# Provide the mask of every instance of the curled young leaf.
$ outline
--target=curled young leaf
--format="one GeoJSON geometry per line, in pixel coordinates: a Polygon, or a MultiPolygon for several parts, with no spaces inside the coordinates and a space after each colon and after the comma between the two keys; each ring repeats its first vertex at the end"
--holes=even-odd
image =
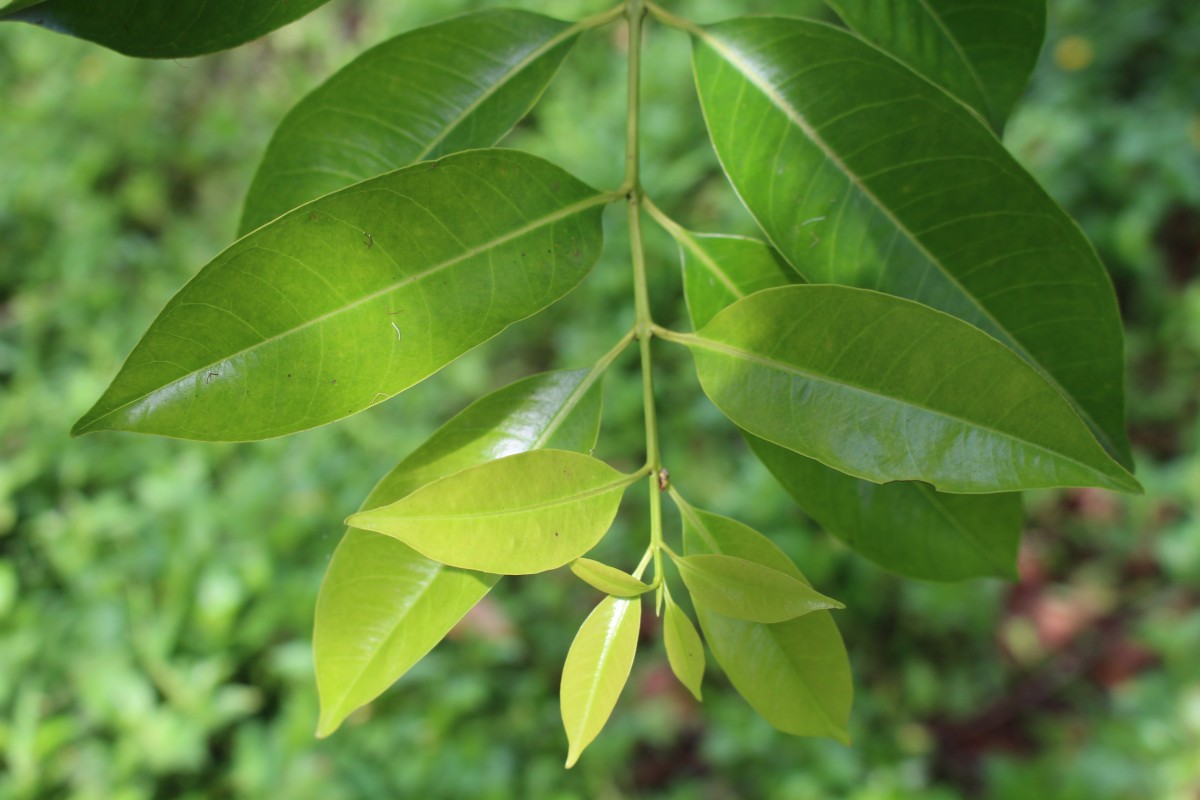
{"type": "Polygon", "coordinates": [[[583,581],[600,591],[615,597],[636,597],[651,590],[652,586],[619,569],[595,560],[584,558],[579,558],[572,562],[570,566],[572,572],[583,581]]]}
{"type": "Polygon", "coordinates": [[[473,467],[422,487],[398,502],[350,516],[346,524],[395,537],[431,559],[460,568],[499,574],[531,574],[561,567],[589,551],[609,529],[625,489],[640,476],[627,476],[595,458],[567,451],[537,450],[510,456],[473,467]]]}

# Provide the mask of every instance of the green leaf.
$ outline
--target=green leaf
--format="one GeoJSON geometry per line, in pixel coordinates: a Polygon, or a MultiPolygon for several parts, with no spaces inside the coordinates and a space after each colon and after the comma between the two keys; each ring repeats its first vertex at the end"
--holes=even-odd
{"type": "MultiPolygon", "coordinates": [[[[846,474],[742,431],[754,452],[795,500],[818,523],[857,552],[898,573],[919,579],[951,581],[980,576],[1016,577],[1016,556],[1022,528],[1021,502],[1018,493],[979,495],[946,494],[918,482],[896,482],[879,485],[846,474]]],[[[689,260],[689,233],[665,218],[659,219],[676,237],[684,254],[685,293],[693,326],[699,328],[726,306],[747,295],[772,285],[761,280],[779,273],[776,261],[756,257],[774,251],[751,240],[729,239],[728,249],[712,254],[711,278],[706,280],[701,267],[689,275],[689,266],[706,263],[699,252],[689,260]]]]}
{"type": "Polygon", "coordinates": [[[542,159],[515,151],[483,150],[454,155],[394,172],[326,196],[280,218],[234,244],[200,272],[168,304],[139,343],[106,393],[72,430],[75,435],[106,429],[137,431],[199,440],[230,441],[270,438],[321,425],[368,408],[418,382],[513,323],[539,311],[575,287],[588,272],[602,249],[601,209],[609,200],[542,159]]]}
{"type": "Polygon", "coordinates": [[[616,597],[637,597],[655,588],[625,572],[609,565],[588,558],[578,558],[570,564],[571,571],[583,581],[600,591],[616,597]]]}
{"type": "Polygon", "coordinates": [[[572,767],[587,746],[596,737],[607,721],[628,679],[633,664],[640,627],[640,600],[609,597],[603,600],[586,619],[572,643],[563,668],[560,691],[561,714],[569,745],[566,768],[572,767]]]}
{"type": "Polygon", "coordinates": [[[796,276],[773,248],[758,239],[717,234],[701,234],[686,230],[655,209],[653,216],[673,237],[679,245],[686,303],[693,328],[700,328],[721,310],[737,300],[762,289],[777,287],[797,282],[796,276]]]}
{"type": "Polygon", "coordinates": [[[1010,0],[992,5],[952,0],[825,0],[856,33],[942,87],[985,117],[996,131],[1001,131],[1008,115],[1025,86],[1037,62],[1045,34],[1046,0],[1010,0]]]}
{"type": "Polygon", "coordinates": [[[763,623],[777,623],[819,610],[845,608],[842,604],[815,591],[807,584],[783,572],[752,561],[724,555],[706,554],[676,558],[675,562],[695,604],[732,618],[763,623]]]}
{"type": "MultiPolygon", "coordinates": [[[[498,576],[449,568],[423,556],[400,541],[375,533],[349,528],[340,543],[325,574],[317,602],[313,641],[316,676],[321,705],[318,736],[330,735],[352,711],[377,697],[434,647],[498,580],[498,576]]],[[[479,399],[453,418],[385,477],[362,505],[372,509],[398,500],[426,483],[485,461],[544,446],[588,452],[594,447],[598,433],[602,398],[598,373],[587,370],[544,373],[526,378],[479,399]]]]}
{"type": "Polygon", "coordinates": [[[458,151],[494,145],[533,107],[580,35],[578,26],[523,11],[502,10],[479,12],[406,33],[365,52],[298,103],[277,128],[248,193],[240,227],[241,235],[310,200],[373,176],[420,161],[458,151]]]}
{"type": "Polygon", "coordinates": [[[142,2],[135,0],[18,0],[0,11],[0,20],[25,22],[94,42],[127,55],[154,58],[176,58],[200,55],[234,47],[277,29],[324,5],[328,0],[168,0],[142,2]]]}
{"type": "MultiPolygon", "coordinates": [[[[716,659],[736,689],[764,719],[780,730],[794,735],[831,737],[849,744],[847,728],[853,693],[849,662],[842,639],[828,611],[819,611],[781,623],[769,624],[733,619],[699,606],[696,610],[704,635],[716,659]]],[[[699,510],[680,502],[684,525],[684,548],[689,555],[720,554],[742,558],[788,573],[800,581],[808,583],[786,555],[762,535],[736,521],[699,510]]]]}
{"type": "Polygon", "coordinates": [[[702,642],[693,624],[685,612],[674,603],[669,594],[666,594],[663,628],[665,645],[669,663],[678,680],[690,691],[697,701],[702,701],[702,681],[705,669],[705,656],[702,642]]]}
{"type": "Polygon", "coordinates": [[[531,574],[561,567],[589,551],[610,527],[625,489],[640,476],[626,476],[593,457],[559,450],[535,450],[480,464],[421,488],[396,503],[355,514],[346,521],[348,525],[389,535],[402,541],[429,558],[456,567],[500,574],[531,574]]]}
{"type": "Polygon", "coordinates": [[[673,334],[692,349],[703,388],[719,409],[745,430],[852,475],[876,482],[919,479],[947,492],[982,493],[1065,486],[1091,486],[1139,493],[1139,483],[1104,452],[1059,392],[1023,360],[977,328],[918,303],[867,290],[838,286],[789,286],[760,292],[731,305],[695,336],[673,334]]]}
{"type": "Polygon", "coordinates": [[[939,581],[956,581],[981,576],[1017,579],[1016,560],[1022,529],[1022,507],[1019,493],[972,495],[942,493],[921,482],[871,483],[836,471],[814,460],[743,432],[753,451],[800,506],[825,529],[855,551],[887,569],[912,578],[939,581]]]}
{"type": "Polygon", "coordinates": [[[726,173],[772,242],[807,281],[867,287],[913,299],[964,319],[1015,349],[1068,397],[1102,444],[1126,466],[1131,464],[1124,426],[1123,338],[1114,291],[1090,244],[1071,220],[1005,150],[985,125],[951,96],[851,34],[819,23],[784,18],[744,18],[713,26],[700,33],[694,52],[696,77],[711,136],[726,173]]]}

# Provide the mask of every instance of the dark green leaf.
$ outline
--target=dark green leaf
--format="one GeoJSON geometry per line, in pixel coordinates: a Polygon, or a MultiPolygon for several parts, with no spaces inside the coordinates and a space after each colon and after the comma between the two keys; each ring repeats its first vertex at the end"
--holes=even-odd
{"type": "Polygon", "coordinates": [[[456,567],[500,574],[531,574],[561,567],[589,551],[609,529],[625,489],[637,478],[622,474],[596,458],[561,450],[537,450],[510,456],[470,468],[420,488],[398,502],[355,514],[346,521],[349,525],[395,537],[431,559],[456,567]]]}
{"type": "Polygon", "coordinates": [[[914,578],[939,581],[956,581],[983,575],[1016,579],[1016,559],[1022,527],[1022,507],[1019,493],[975,495],[941,493],[920,482],[871,483],[833,470],[814,460],[743,432],[753,451],[802,508],[824,528],[859,553],[892,571],[914,578]]]}
{"type": "Polygon", "coordinates": [[[228,441],[270,438],[317,426],[356,413],[413,385],[513,323],[553,303],[582,280],[600,253],[602,206],[609,200],[544,160],[514,151],[484,150],[454,155],[394,172],[323,197],[241,239],[206,267],[167,304],[97,405],[76,424],[73,434],[111,429],[163,434],[182,438],[228,441]]]}
{"type": "MultiPolygon", "coordinates": [[[[321,707],[318,736],[330,735],[354,709],[374,699],[424,656],[498,580],[498,576],[447,567],[424,557],[398,539],[350,528],[339,545],[326,572],[317,603],[314,633],[314,660],[321,707]]],[[[602,399],[598,373],[582,370],[534,375],[483,397],[453,418],[382,480],[362,506],[372,509],[398,500],[426,483],[485,461],[545,446],[590,453],[596,442],[602,399]]]]}
{"type": "Polygon", "coordinates": [[[723,555],[704,554],[677,558],[675,562],[696,605],[735,619],[766,623],[783,622],[818,610],[845,608],[842,604],[815,591],[807,584],[783,572],[749,560],[723,555]]]}
{"type": "Polygon", "coordinates": [[[652,586],[612,566],[588,558],[579,558],[571,563],[571,571],[582,580],[600,591],[616,597],[636,597],[651,590],[652,586]]]}
{"type": "Polygon", "coordinates": [[[907,297],[967,320],[1010,346],[1046,375],[1069,398],[1104,446],[1126,466],[1131,464],[1124,426],[1123,339],[1114,291],[1091,246],[1076,226],[1007,152],[987,127],[951,96],[851,34],[816,22],[776,18],[745,18],[715,25],[701,33],[695,48],[695,73],[712,138],[727,174],[772,241],[807,281],[861,286],[907,297]]]}
{"type": "Polygon", "coordinates": [[[579,34],[579,27],[524,11],[498,10],[467,15],[398,36],[364,53],[303,99],[278,126],[249,191],[240,228],[242,235],[299,205],[362,180],[417,162],[462,150],[493,146],[531,109],[566,57],[579,34]]]}
{"type": "Polygon", "coordinates": [[[609,717],[629,676],[633,664],[640,627],[640,600],[609,597],[603,600],[585,620],[571,646],[563,669],[560,691],[561,714],[569,745],[566,767],[572,767],[587,746],[597,736],[609,717]]]}
{"type": "Polygon", "coordinates": [[[1011,0],[991,5],[961,0],[825,0],[845,22],[861,36],[885,50],[983,115],[999,132],[1037,62],[1045,34],[1046,0],[1011,0]]]}
{"type": "Polygon", "coordinates": [[[702,681],[705,669],[705,657],[702,642],[693,624],[685,612],[674,603],[669,594],[666,594],[663,627],[664,641],[669,663],[678,680],[690,691],[697,701],[702,701],[702,681]]]}
{"type": "MultiPolygon", "coordinates": [[[[781,623],[769,624],[733,619],[697,606],[697,614],[706,639],[716,659],[736,689],[760,715],[777,728],[793,735],[828,736],[849,744],[847,728],[853,692],[849,661],[842,640],[829,612],[819,611],[781,623]]],[[[680,504],[684,522],[684,544],[688,555],[721,554],[744,558],[783,571],[806,583],[802,574],[781,551],[762,535],[735,521],[680,504]]]]}
{"type": "Polygon", "coordinates": [[[307,14],[325,4],[328,0],[155,0],[149,3],[131,0],[19,0],[0,10],[0,21],[26,22],[97,43],[127,55],[155,58],[175,58],[193,56],[231,48],[275,30],[307,14]]]}
{"type": "Polygon", "coordinates": [[[948,492],[973,493],[1067,486],[1092,486],[1139,493],[1139,483],[1104,452],[1056,388],[1008,348],[963,321],[911,301],[871,291],[840,286],[812,285],[771,289],[752,295],[727,308],[695,336],[675,336],[692,348],[704,391],[729,418],[749,432],[855,476],[876,482],[920,479],[948,492]]]}

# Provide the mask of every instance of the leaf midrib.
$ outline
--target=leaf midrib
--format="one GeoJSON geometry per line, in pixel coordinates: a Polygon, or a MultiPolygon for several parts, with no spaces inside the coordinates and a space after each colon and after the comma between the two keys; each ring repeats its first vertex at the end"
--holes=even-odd
{"type": "Polygon", "coordinates": [[[351,302],[340,306],[286,330],[260,340],[249,346],[192,370],[177,378],[143,393],[89,420],[83,425],[76,426],[72,433],[79,434],[93,428],[101,421],[129,407],[141,402],[156,392],[178,384],[217,365],[239,357],[345,313],[365,304],[429,277],[447,269],[542,228],[582,212],[590,208],[610,202],[611,198],[606,194],[598,193],[591,198],[575,203],[470,249],[458,255],[402,279],[351,302]]]}

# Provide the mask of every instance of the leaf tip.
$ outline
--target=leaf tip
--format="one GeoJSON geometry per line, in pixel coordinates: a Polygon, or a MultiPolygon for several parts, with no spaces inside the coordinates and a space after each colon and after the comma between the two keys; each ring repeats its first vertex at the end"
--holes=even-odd
{"type": "Polygon", "coordinates": [[[564,766],[565,769],[571,769],[577,762],[581,754],[573,745],[569,749],[567,757],[564,766]]]}

